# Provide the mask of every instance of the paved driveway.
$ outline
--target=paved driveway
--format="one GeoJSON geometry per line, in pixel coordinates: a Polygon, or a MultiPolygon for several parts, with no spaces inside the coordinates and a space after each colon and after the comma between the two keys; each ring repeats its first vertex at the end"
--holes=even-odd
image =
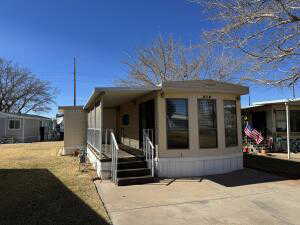
{"type": "Polygon", "coordinates": [[[115,186],[109,181],[96,181],[96,185],[114,225],[149,225],[160,224],[164,225],[185,224],[251,224],[300,224],[300,180],[288,180],[265,173],[248,169],[243,170],[224,175],[209,176],[205,178],[183,179],[171,180],[167,179],[155,184],[140,185],[120,187],[115,186]]]}

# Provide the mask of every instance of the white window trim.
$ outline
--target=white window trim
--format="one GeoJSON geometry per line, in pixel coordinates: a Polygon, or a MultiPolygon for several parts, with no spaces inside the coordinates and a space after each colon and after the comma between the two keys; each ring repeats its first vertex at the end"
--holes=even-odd
{"type": "Polygon", "coordinates": [[[8,120],[8,125],[7,123],[8,129],[9,130],[15,130],[16,131],[21,130],[21,119],[15,118],[16,119],[12,118],[8,120]],[[20,122],[20,126],[17,130],[16,128],[11,129],[10,126],[10,121],[19,121],[20,122]]]}

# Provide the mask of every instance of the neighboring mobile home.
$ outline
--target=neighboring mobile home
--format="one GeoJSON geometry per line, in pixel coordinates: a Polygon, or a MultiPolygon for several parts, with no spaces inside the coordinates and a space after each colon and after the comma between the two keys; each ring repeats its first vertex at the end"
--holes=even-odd
{"type": "MultiPolygon", "coordinates": [[[[128,165],[120,159],[122,153],[121,149],[127,148],[141,150],[144,154],[151,176],[166,177],[189,177],[225,173],[243,168],[240,100],[240,96],[248,93],[248,88],[243,86],[210,80],[195,80],[193,81],[171,81],[165,82],[159,87],[152,88],[140,87],[110,87],[96,88],[84,107],[84,112],[77,108],[73,110],[69,107],[59,107],[65,116],[65,134],[71,132],[66,125],[68,119],[66,111],[73,112],[74,121],[86,113],[86,131],[88,156],[96,168],[99,176],[107,179],[111,174],[114,181],[118,182],[128,169],[135,170],[139,168],[135,165],[128,165]]],[[[76,138],[72,138],[73,144],[73,150],[69,141],[64,153],[70,153],[79,145],[85,145],[84,141],[79,143],[76,132],[76,138]]],[[[139,174],[135,171],[135,176],[139,174]]]]}
{"type": "Polygon", "coordinates": [[[249,122],[254,128],[261,132],[265,140],[271,140],[272,146],[271,145],[273,151],[287,151],[287,124],[289,125],[290,147],[292,151],[300,151],[300,98],[297,99],[285,99],[253,103],[253,105],[242,109],[242,114],[245,122],[249,122]],[[289,116],[289,123],[287,123],[287,112],[289,116]]]}
{"type": "Polygon", "coordinates": [[[12,138],[16,142],[30,142],[46,140],[48,139],[48,134],[51,128],[52,120],[48,118],[40,116],[28,114],[20,114],[8,113],[0,112],[0,139],[12,138]]]}

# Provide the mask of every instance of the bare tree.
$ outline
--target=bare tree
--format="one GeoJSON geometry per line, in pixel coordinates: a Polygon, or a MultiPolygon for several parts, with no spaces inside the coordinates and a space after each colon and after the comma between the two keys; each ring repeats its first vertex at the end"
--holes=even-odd
{"type": "Polygon", "coordinates": [[[278,86],[292,84],[298,80],[300,76],[300,68],[299,64],[300,54],[300,0],[199,0],[193,0],[192,2],[199,3],[207,14],[207,17],[213,21],[216,28],[205,32],[206,39],[211,43],[218,44],[222,44],[233,49],[239,49],[237,54],[242,53],[247,56],[252,61],[251,66],[251,76],[244,77],[245,80],[249,80],[264,84],[268,84],[278,86]]]}
{"type": "Polygon", "coordinates": [[[46,112],[50,110],[50,104],[54,103],[55,93],[57,91],[50,86],[49,82],[41,80],[37,78],[27,69],[19,66],[13,63],[2,58],[0,58],[0,111],[5,112],[21,113],[36,112],[46,112]]]}
{"type": "Polygon", "coordinates": [[[225,54],[225,50],[218,54],[209,46],[204,43],[194,45],[190,44],[186,46],[170,37],[165,40],[161,37],[158,37],[150,47],[138,49],[133,56],[128,54],[128,58],[124,63],[128,69],[128,76],[116,82],[122,86],[148,86],[152,87],[161,84],[162,82],[171,80],[176,81],[188,80],[211,79],[226,81],[232,80],[234,77],[234,73],[236,73],[240,67],[241,62],[234,59],[232,55],[225,54]]]}

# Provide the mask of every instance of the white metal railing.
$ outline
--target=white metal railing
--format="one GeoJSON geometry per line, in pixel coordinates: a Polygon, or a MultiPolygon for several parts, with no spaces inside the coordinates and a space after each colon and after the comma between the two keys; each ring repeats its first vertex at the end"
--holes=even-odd
{"type": "Polygon", "coordinates": [[[124,130],[122,129],[108,128],[104,128],[102,134],[102,153],[107,156],[110,156],[111,154],[110,149],[111,151],[110,144],[110,133],[113,132],[115,136],[116,141],[117,143],[121,143],[123,142],[124,130]]]}
{"type": "MultiPolygon", "coordinates": [[[[153,144],[149,136],[150,133],[154,134],[153,133],[153,132],[148,129],[144,129],[143,132],[143,153],[145,157],[147,164],[148,170],[149,168],[151,172],[151,176],[154,177],[154,155],[155,149],[153,144]]],[[[152,138],[153,140],[153,136],[152,134],[152,138]]]]}
{"type": "Polygon", "coordinates": [[[102,145],[101,140],[101,129],[97,128],[88,128],[87,131],[87,143],[90,145],[101,154],[102,148],[101,143],[102,145]]]}
{"type": "Polygon", "coordinates": [[[114,183],[118,182],[117,181],[117,174],[118,158],[118,154],[119,148],[114,134],[111,130],[110,135],[111,153],[111,160],[112,158],[111,165],[111,178],[114,183]]]}

